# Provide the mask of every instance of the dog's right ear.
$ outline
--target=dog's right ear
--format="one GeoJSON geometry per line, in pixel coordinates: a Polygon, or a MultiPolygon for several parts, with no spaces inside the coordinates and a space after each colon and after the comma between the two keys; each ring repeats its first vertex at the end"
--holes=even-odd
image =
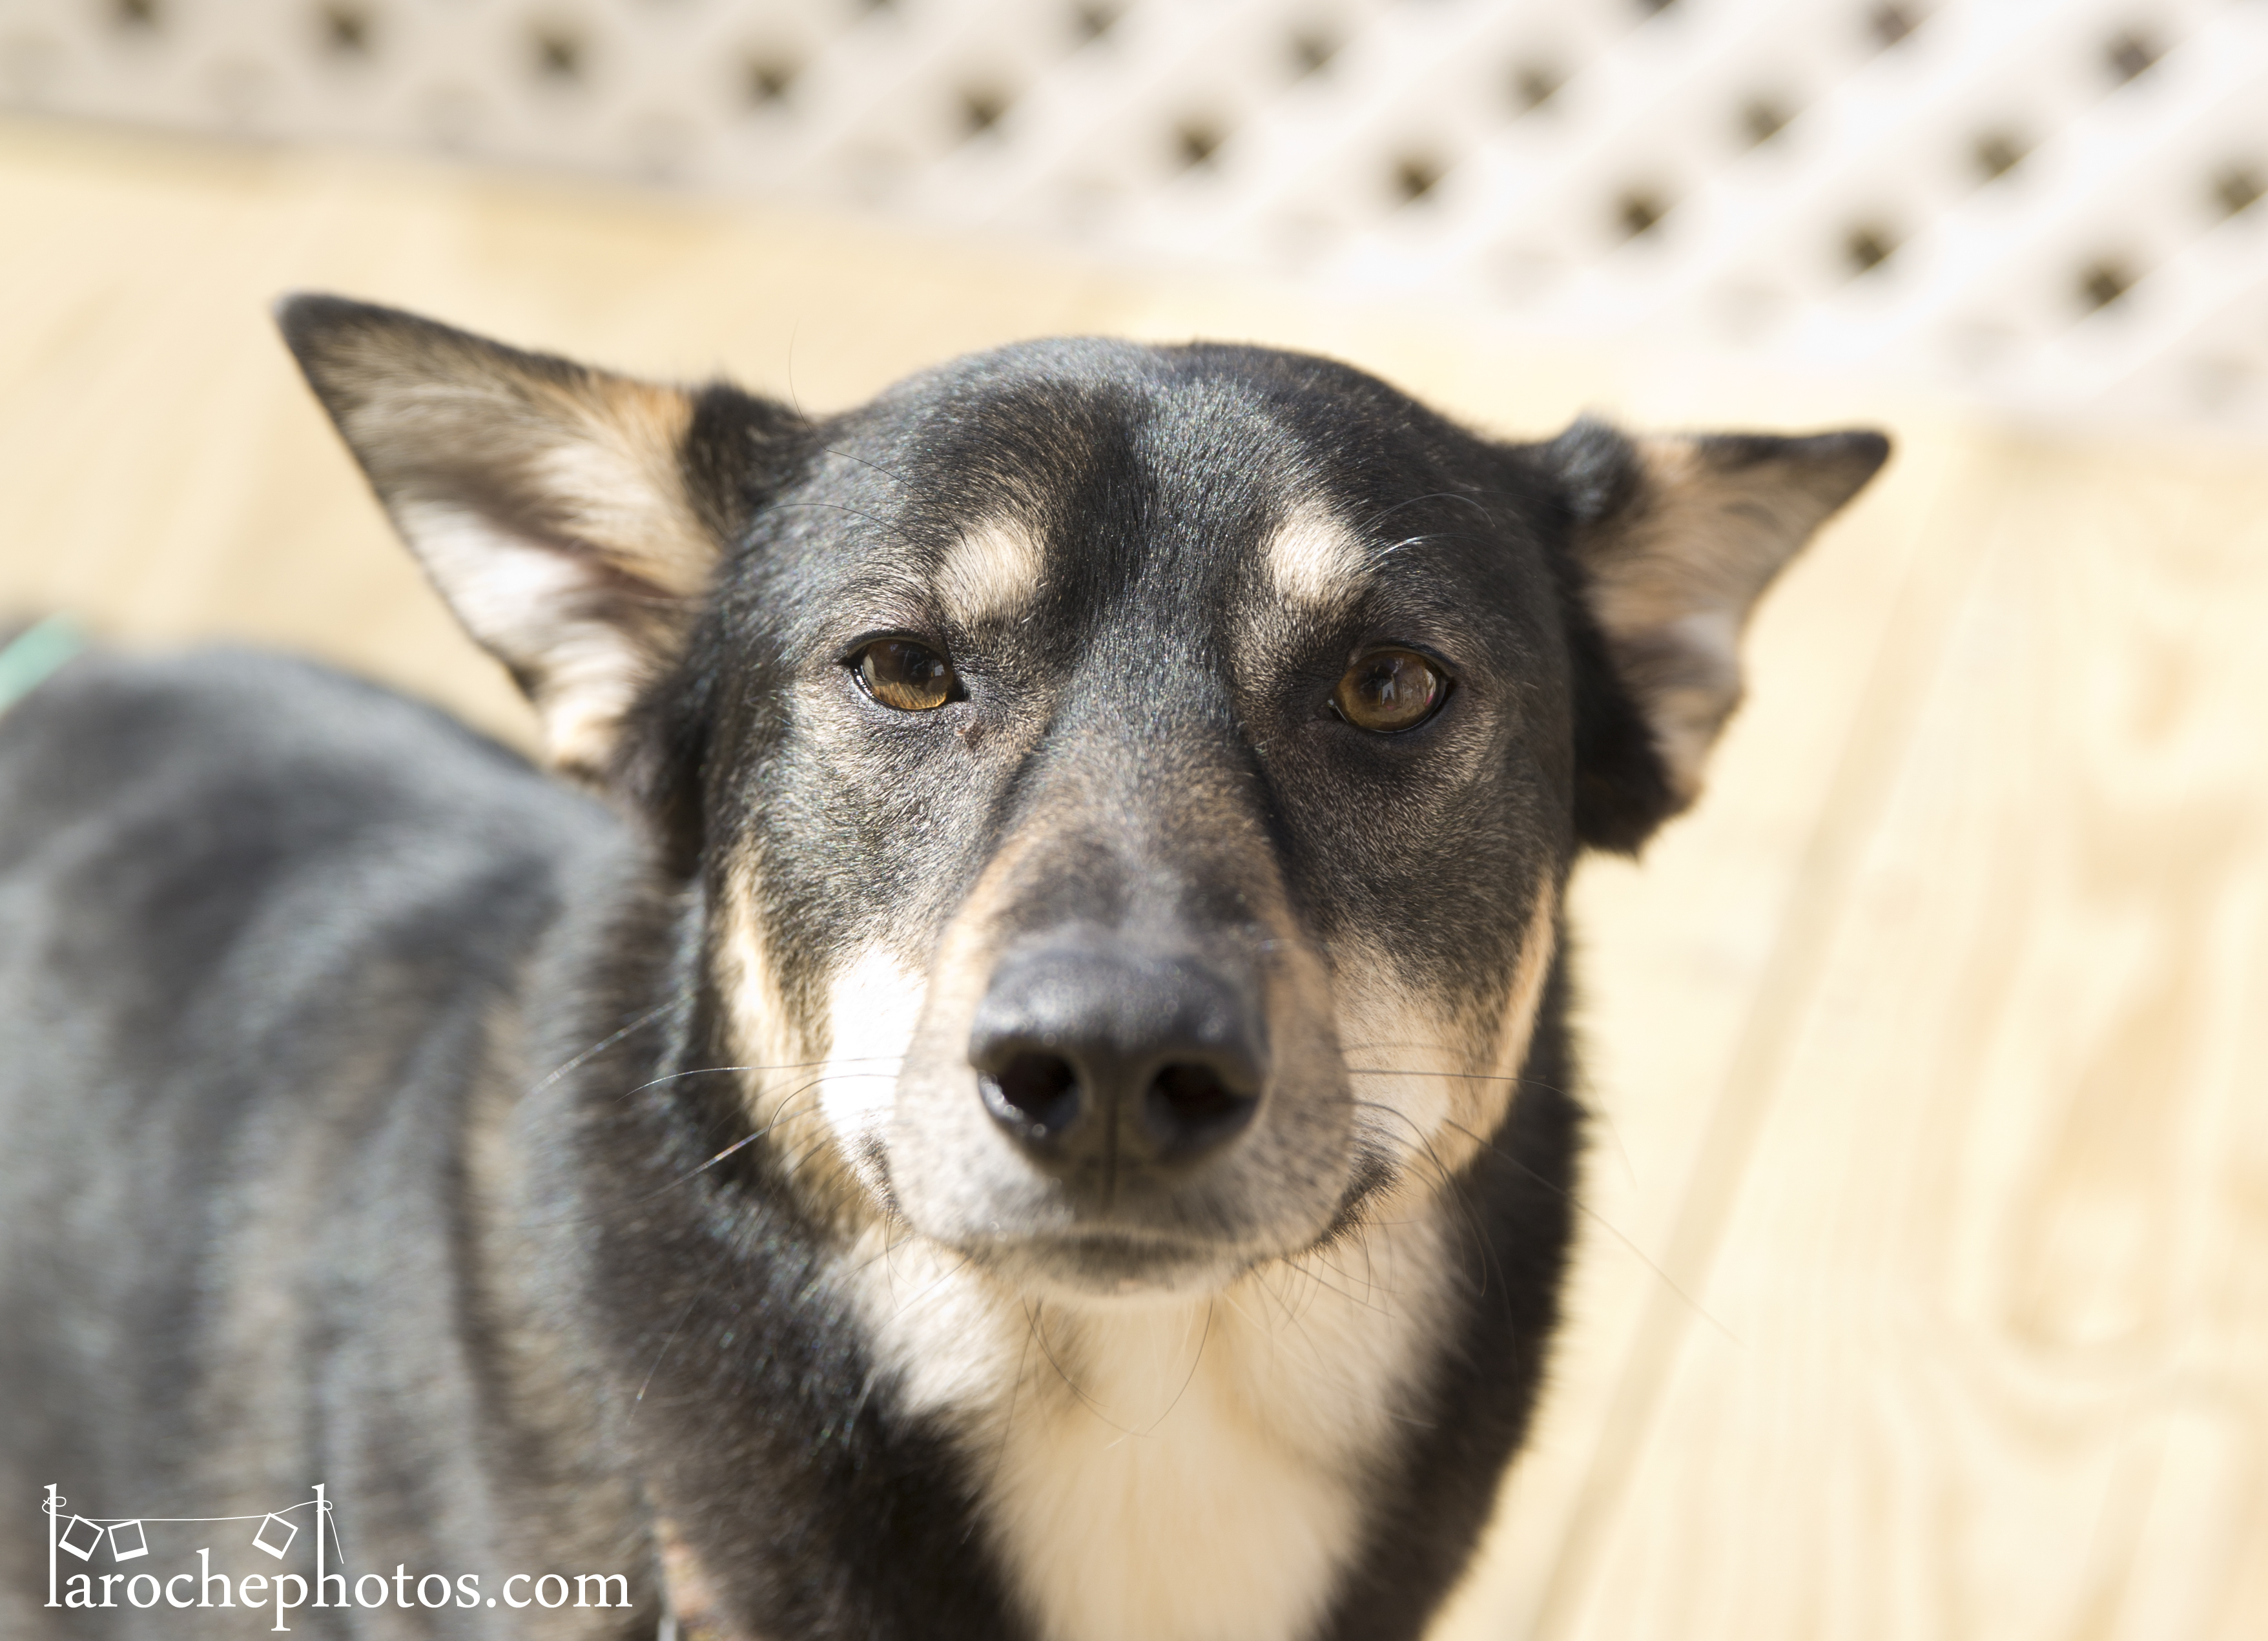
{"type": "Polygon", "coordinates": [[[1600,648],[1616,687],[1589,692],[1579,709],[1576,823],[1588,845],[1632,852],[1659,823],[1694,801],[1710,752],[1744,691],[1739,644],[1756,600],[1816,529],[1869,482],[1891,452],[1883,434],[1862,428],[1796,438],[1755,434],[1630,437],[1588,417],[1531,452],[1561,487],[1579,587],[1578,649],[1600,648]]]}
{"type": "Polygon", "coordinates": [[[692,392],[644,383],[502,345],[401,312],[327,296],[298,295],[277,305],[284,338],[401,534],[470,634],[504,664],[538,710],[551,763],[563,772],[604,784],[615,766],[625,716],[646,686],[674,665],[720,556],[744,528],[800,420],[784,408],[719,385],[692,392]]]}

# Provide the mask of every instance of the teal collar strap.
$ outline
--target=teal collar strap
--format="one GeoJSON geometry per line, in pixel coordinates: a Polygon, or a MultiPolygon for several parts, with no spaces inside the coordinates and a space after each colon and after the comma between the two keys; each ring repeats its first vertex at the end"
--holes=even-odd
{"type": "Polygon", "coordinates": [[[7,710],[85,648],[85,639],[75,622],[62,615],[52,615],[28,627],[0,649],[0,713],[7,710]]]}

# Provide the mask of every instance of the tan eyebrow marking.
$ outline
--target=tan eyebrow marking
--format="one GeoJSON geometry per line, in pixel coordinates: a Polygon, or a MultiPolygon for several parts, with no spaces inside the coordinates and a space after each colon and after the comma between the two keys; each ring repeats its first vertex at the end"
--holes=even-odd
{"type": "Polygon", "coordinates": [[[983,520],[964,531],[947,551],[937,572],[936,585],[947,614],[962,628],[1014,617],[1027,608],[1041,589],[1044,578],[1044,551],[1037,536],[1020,521],[1006,516],[983,520]]]}
{"type": "Polygon", "coordinates": [[[1287,516],[1267,542],[1263,554],[1277,591],[1288,600],[1314,608],[1326,609],[1343,604],[1360,592],[1368,579],[1369,560],[1356,535],[1336,515],[1321,505],[1307,505],[1287,516]]]}

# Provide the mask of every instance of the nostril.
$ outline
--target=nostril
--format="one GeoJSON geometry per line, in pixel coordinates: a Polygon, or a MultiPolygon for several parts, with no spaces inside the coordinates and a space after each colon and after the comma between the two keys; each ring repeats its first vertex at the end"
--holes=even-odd
{"type": "Polygon", "coordinates": [[[981,1074],[980,1084],[983,1099],[996,1117],[1021,1130],[1029,1140],[1043,1140],[1061,1134],[1077,1117],[1079,1102],[1078,1077],[1071,1064],[1060,1056],[1038,1051],[1016,1053],[997,1070],[981,1074]]]}
{"type": "Polygon", "coordinates": [[[1167,1064],[1153,1078],[1152,1090],[1180,1122],[1202,1122],[1225,1115],[1240,1100],[1211,1067],[1190,1063],[1167,1064]]]}
{"type": "Polygon", "coordinates": [[[1196,1063],[1174,1063],[1164,1066],[1152,1078],[1145,1093],[1145,1115],[1165,1150],[1185,1156],[1217,1145],[1241,1130],[1252,1115],[1258,1103],[1256,1097],[1238,1092],[1211,1066],[1196,1063]]]}

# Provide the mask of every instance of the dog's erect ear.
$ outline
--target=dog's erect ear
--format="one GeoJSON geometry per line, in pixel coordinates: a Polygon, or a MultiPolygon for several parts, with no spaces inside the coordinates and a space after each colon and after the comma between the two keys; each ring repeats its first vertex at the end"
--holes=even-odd
{"type": "Polygon", "coordinates": [[[504,664],[539,710],[551,762],[563,771],[602,782],[613,763],[624,716],[644,686],[673,664],[720,554],[748,520],[766,445],[778,445],[793,417],[784,408],[718,386],[693,392],[651,385],[501,345],[397,311],[325,296],[293,296],[277,306],[285,339],[397,527],[470,634],[504,664]]]}
{"type": "Polygon", "coordinates": [[[1614,712],[1593,713],[1593,759],[1623,766],[1585,769],[1578,795],[1578,826],[1587,843],[1628,850],[1697,796],[1706,757],[1743,690],[1737,644],[1756,599],[1818,526],[1865,485],[1889,457],[1889,441],[1874,430],[1845,430],[1797,438],[1743,434],[1631,438],[1587,417],[1537,451],[1567,499],[1583,599],[1614,673],[1641,721],[1646,746],[1619,746],[1614,712]]]}

